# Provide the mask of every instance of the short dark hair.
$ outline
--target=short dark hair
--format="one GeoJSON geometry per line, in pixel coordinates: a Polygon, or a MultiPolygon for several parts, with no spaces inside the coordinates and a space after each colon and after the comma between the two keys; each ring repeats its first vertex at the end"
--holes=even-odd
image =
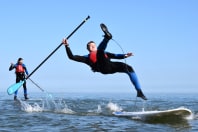
{"type": "Polygon", "coordinates": [[[92,43],[96,43],[93,41],[89,41],[87,44],[87,48],[89,51],[89,44],[92,43]]]}
{"type": "Polygon", "coordinates": [[[22,58],[18,58],[18,62],[24,59],[22,58]]]}

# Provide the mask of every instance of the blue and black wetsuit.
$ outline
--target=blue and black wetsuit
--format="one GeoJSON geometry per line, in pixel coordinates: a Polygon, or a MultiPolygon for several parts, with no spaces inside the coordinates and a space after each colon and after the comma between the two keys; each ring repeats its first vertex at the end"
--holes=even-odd
{"type": "Polygon", "coordinates": [[[99,72],[103,74],[111,74],[119,72],[120,73],[125,73],[130,76],[129,77],[135,88],[137,92],[137,97],[142,97],[140,98],[146,99],[146,98],[142,92],[138,79],[132,67],[122,62],[114,62],[109,59],[123,59],[125,58],[125,54],[115,54],[107,52],[105,52],[105,50],[110,39],[104,38],[97,48],[96,58],[96,62],[91,61],[90,57],[92,53],[89,54],[85,56],[73,55],[71,49],[70,50],[69,46],[65,46],[67,54],[69,58],[70,59],[75,61],[84,63],[90,66],[94,72],[99,72]]]}

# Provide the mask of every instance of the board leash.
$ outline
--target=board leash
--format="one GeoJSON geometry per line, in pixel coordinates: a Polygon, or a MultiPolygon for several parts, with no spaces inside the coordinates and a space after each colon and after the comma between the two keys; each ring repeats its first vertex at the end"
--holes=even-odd
{"type": "MultiPolygon", "coordinates": [[[[125,53],[121,45],[122,44],[119,44],[115,39],[111,39],[115,42],[114,43],[118,45],[118,46],[121,50],[124,55],[125,53]]],[[[135,98],[134,107],[134,108],[136,112],[138,108],[137,107],[137,102],[138,98],[137,97],[135,98]]],[[[127,62],[126,58],[124,58],[124,62],[127,70],[128,73],[129,71],[127,67],[127,62]]],[[[144,110],[145,104],[145,102],[143,102],[142,106],[142,110],[144,110]]]]}
{"type": "MultiPolygon", "coordinates": [[[[116,45],[120,48],[123,54],[125,54],[124,50],[121,45],[122,44],[120,44],[114,39],[112,39],[116,45]]],[[[135,112],[137,109],[137,97],[135,99],[134,106],[135,112]]],[[[126,58],[124,58],[124,62],[127,70],[128,73],[129,71],[127,67],[127,62],[126,58]]]]}
{"type": "MultiPolygon", "coordinates": [[[[113,40],[116,45],[117,43],[117,45],[121,50],[124,55],[125,53],[121,45],[114,39],[111,40],[113,40]]],[[[127,70],[129,73],[127,66],[127,62],[126,58],[124,58],[124,62],[127,70]]]]}

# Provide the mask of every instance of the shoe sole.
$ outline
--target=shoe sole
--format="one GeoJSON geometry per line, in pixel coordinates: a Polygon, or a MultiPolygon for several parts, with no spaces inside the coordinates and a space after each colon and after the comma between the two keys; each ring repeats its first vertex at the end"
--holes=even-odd
{"type": "Polygon", "coordinates": [[[103,32],[107,32],[108,31],[107,27],[103,24],[100,24],[101,28],[103,32]]]}
{"type": "Polygon", "coordinates": [[[103,24],[100,24],[100,26],[102,30],[105,34],[106,35],[108,36],[106,37],[112,38],[112,36],[110,32],[109,33],[108,29],[105,24],[101,23],[103,24]]]}

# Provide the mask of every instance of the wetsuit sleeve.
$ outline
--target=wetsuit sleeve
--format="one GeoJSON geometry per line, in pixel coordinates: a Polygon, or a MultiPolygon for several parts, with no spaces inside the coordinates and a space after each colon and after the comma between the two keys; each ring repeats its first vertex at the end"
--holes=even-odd
{"type": "Polygon", "coordinates": [[[111,59],[124,59],[125,58],[125,54],[117,54],[106,52],[107,56],[111,59]]]}
{"type": "Polygon", "coordinates": [[[13,70],[15,67],[14,63],[13,65],[12,63],[9,68],[9,71],[13,70]]]}
{"type": "Polygon", "coordinates": [[[26,75],[29,75],[28,71],[25,64],[23,64],[23,67],[25,70],[26,75]]]}
{"type": "Polygon", "coordinates": [[[71,50],[68,46],[65,46],[67,55],[69,59],[79,62],[85,63],[88,64],[88,60],[87,57],[78,55],[73,55],[72,51],[71,50]]]}

